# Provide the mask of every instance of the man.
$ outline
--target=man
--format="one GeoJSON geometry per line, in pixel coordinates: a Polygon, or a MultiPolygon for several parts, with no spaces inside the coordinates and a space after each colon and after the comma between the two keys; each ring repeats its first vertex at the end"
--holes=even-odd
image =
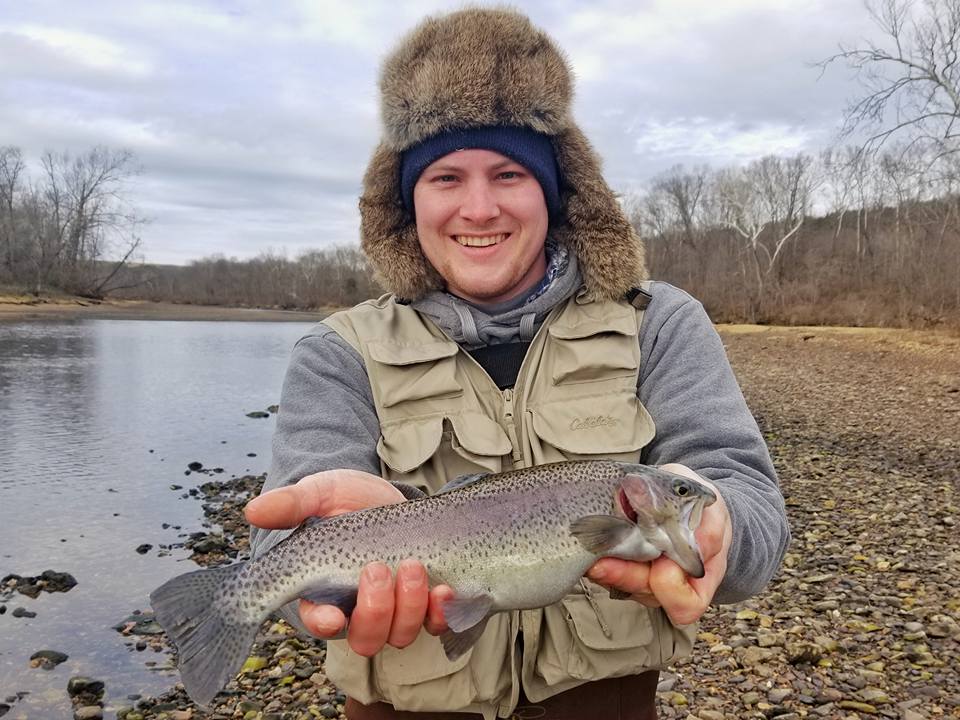
{"type": "MultiPolygon", "coordinates": [[[[693,580],[668,558],[644,564],[606,558],[596,563],[574,593],[552,608],[494,615],[476,647],[455,662],[448,662],[435,635],[445,628],[441,606],[452,590],[428,585],[427,573],[416,557],[393,569],[374,562],[362,572],[356,607],[348,622],[339,609],[302,601],[284,614],[299,627],[326,639],[346,631],[346,640],[328,642],[327,673],[349,696],[347,717],[460,717],[459,713],[509,718],[519,704],[537,704],[537,717],[654,717],[658,669],[690,653],[696,621],[711,602],[735,602],[761,590],[778,566],[789,539],[782,500],[766,447],[738,389],[719,340],[700,304],[664,283],[644,283],[642,247],[602,177],[595,155],[570,116],[571,73],[551,40],[516,12],[472,9],[425,21],[385,61],[381,81],[385,136],[366,173],[361,201],[363,249],[390,295],[328,318],[296,345],[285,383],[267,492],[248,506],[247,518],[261,528],[292,528],[305,519],[403,500],[411,485],[431,493],[459,475],[579,458],[602,457],[652,463],[712,483],[720,500],[705,510],[698,533],[706,576],[693,580]],[[607,587],[630,596],[613,600],[607,587]]],[[[255,556],[278,542],[286,533],[254,530],[251,542],[255,556]]]]}

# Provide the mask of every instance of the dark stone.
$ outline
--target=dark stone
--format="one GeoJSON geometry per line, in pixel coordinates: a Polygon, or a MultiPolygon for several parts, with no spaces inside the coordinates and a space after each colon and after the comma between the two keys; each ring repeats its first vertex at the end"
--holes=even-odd
{"type": "Polygon", "coordinates": [[[29,611],[22,607],[16,607],[12,613],[13,617],[22,618],[35,618],[37,614],[35,612],[29,611]]]}
{"type": "Polygon", "coordinates": [[[196,542],[192,545],[192,549],[198,553],[202,553],[221,552],[225,550],[229,547],[222,537],[211,535],[203,539],[196,542]]]}
{"type": "Polygon", "coordinates": [[[176,484],[172,484],[169,486],[171,491],[176,491],[182,489],[183,486],[176,484]]]}
{"type": "Polygon", "coordinates": [[[247,457],[257,457],[257,453],[249,452],[251,453],[247,453],[247,457]]]}
{"type": "Polygon", "coordinates": [[[203,464],[198,461],[193,461],[188,464],[187,468],[193,471],[198,471],[203,468],[203,464]]]}
{"type": "Polygon", "coordinates": [[[11,706],[5,703],[0,703],[0,717],[4,716],[11,708],[11,706]]]}
{"type": "Polygon", "coordinates": [[[276,405],[270,405],[267,409],[268,412],[274,414],[278,413],[279,409],[279,405],[274,404],[276,405]]]}
{"type": "Polygon", "coordinates": [[[40,574],[40,578],[31,578],[31,580],[42,580],[44,584],[42,589],[48,592],[67,592],[78,584],[76,579],[70,573],[47,570],[40,574]]]}
{"type": "Polygon", "coordinates": [[[8,575],[0,581],[0,585],[11,587],[22,595],[34,598],[44,591],[51,592],[66,592],[77,584],[77,580],[69,573],[63,573],[52,570],[45,570],[37,577],[27,577],[14,574],[8,575]]]}
{"type": "Polygon", "coordinates": [[[67,687],[67,692],[72,698],[82,694],[88,695],[99,696],[103,693],[105,686],[103,682],[83,676],[75,676],[69,679],[67,687]]]}
{"type": "Polygon", "coordinates": [[[145,554],[151,550],[153,545],[146,543],[139,545],[136,549],[137,554],[145,554]]]}
{"type": "Polygon", "coordinates": [[[254,411],[246,414],[246,417],[256,419],[270,418],[270,413],[262,411],[254,411]]]}
{"type": "Polygon", "coordinates": [[[44,669],[51,669],[68,659],[68,655],[59,651],[51,650],[39,650],[29,657],[31,661],[39,661],[38,666],[44,669]]]}
{"type": "Polygon", "coordinates": [[[162,628],[156,621],[152,613],[143,613],[138,611],[123,619],[122,621],[111,627],[115,630],[124,634],[145,635],[156,635],[163,632],[162,628]]]}

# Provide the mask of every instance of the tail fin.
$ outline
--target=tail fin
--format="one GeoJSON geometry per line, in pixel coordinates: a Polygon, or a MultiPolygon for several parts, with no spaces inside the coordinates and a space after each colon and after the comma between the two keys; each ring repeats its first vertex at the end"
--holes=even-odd
{"type": "Polygon", "coordinates": [[[243,665],[259,627],[259,621],[244,624],[226,616],[214,601],[217,589],[242,569],[245,563],[238,563],[227,566],[198,570],[175,577],[151,593],[150,599],[156,618],[176,647],[179,655],[178,665],[184,687],[192,700],[201,706],[206,706],[243,665]]]}

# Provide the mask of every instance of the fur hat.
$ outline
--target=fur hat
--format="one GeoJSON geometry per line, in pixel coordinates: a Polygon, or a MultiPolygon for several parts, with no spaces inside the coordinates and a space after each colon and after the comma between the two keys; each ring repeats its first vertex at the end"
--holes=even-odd
{"type": "Polygon", "coordinates": [[[427,19],[403,39],[382,65],[380,84],[384,137],[376,149],[364,177],[363,193],[360,199],[362,247],[384,287],[409,301],[444,286],[444,281],[421,253],[413,216],[406,210],[400,193],[402,152],[430,137],[452,129],[506,125],[527,127],[550,137],[561,178],[562,209],[551,224],[550,235],[576,253],[589,297],[617,299],[645,278],[643,247],[614,195],[601,176],[599,159],[571,117],[572,75],[562,54],[547,35],[533,26],[526,17],[512,10],[473,8],[427,19]]]}

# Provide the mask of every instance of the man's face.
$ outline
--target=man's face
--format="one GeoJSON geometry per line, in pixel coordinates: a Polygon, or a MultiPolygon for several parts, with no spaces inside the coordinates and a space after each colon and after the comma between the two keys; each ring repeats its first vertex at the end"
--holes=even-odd
{"type": "Polygon", "coordinates": [[[510,300],[533,288],[544,276],[546,269],[544,244],[548,227],[548,213],[542,189],[535,177],[520,164],[496,152],[469,148],[451,153],[430,164],[417,181],[413,195],[419,241],[424,255],[446,281],[448,292],[475,303],[490,304],[510,300]]]}

